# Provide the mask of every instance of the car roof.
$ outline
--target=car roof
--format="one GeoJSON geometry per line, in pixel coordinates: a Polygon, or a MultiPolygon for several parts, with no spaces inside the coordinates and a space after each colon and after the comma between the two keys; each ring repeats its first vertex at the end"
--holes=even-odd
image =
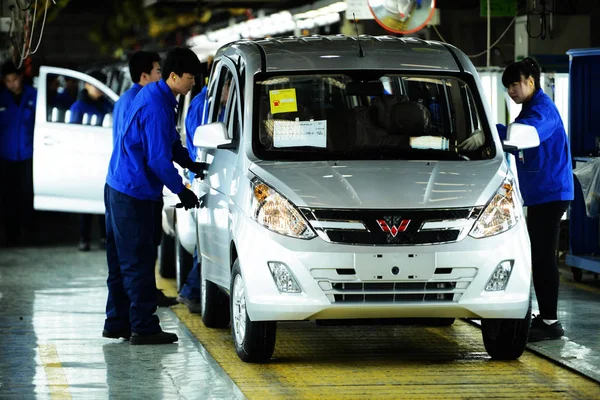
{"type": "Polygon", "coordinates": [[[378,36],[362,35],[358,38],[344,35],[315,35],[303,37],[287,37],[271,38],[251,41],[247,40],[236,41],[222,48],[227,53],[226,48],[235,48],[247,58],[259,58],[262,65],[260,69],[267,72],[282,71],[346,70],[351,69],[361,70],[365,69],[378,70],[408,70],[450,72],[462,71],[463,67],[458,62],[460,50],[443,43],[410,37],[378,36]],[[359,56],[359,40],[364,53],[364,57],[359,56]]]}

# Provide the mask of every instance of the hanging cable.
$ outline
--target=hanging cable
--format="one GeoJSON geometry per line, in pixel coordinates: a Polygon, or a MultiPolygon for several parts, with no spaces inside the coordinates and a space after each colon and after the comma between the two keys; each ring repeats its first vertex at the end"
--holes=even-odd
{"type": "Polygon", "coordinates": [[[48,0],[46,0],[46,5],[45,7],[43,20],[39,36],[38,42],[34,50],[29,53],[31,54],[35,54],[37,51],[40,45],[44,31],[45,24],[47,13],[47,11],[49,6],[48,4],[48,0]]]}
{"type": "Polygon", "coordinates": [[[31,29],[29,37],[29,42],[27,47],[28,51],[26,56],[24,57],[26,58],[29,56],[33,39],[34,33],[35,31],[36,19],[38,4],[38,0],[35,0],[35,4],[33,16],[31,29]]]}
{"type": "Polygon", "coordinates": [[[33,0],[30,0],[28,5],[27,6],[23,6],[21,5],[21,1],[26,1],[24,0],[15,0],[15,1],[17,5],[22,11],[26,11],[32,8],[33,0]]]}
{"type": "Polygon", "coordinates": [[[442,42],[447,43],[446,41],[438,30],[436,26],[435,25],[431,25],[431,26],[434,30],[438,36],[442,41],[442,42]]]}
{"type": "MultiPolygon", "coordinates": [[[[547,12],[546,4],[546,0],[540,0],[541,7],[540,18],[540,32],[536,35],[532,35],[531,31],[530,18],[531,14],[535,13],[535,9],[526,10],[526,31],[529,37],[535,39],[539,38],[544,41],[548,32],[552,39],[552,27],[548,28],[547,18],[550,13],[547,12]]],[[[550,1],[550,7],[552,7],[552,3],[550,1]]]]}
{"type": "MultiPolygon", "coordinates": [[[[490,47],[483,51],[479,53],[472,55],[466,55],[470,58],[476,58],[484,54],[494,48],[506,34],[512,26],[516,19],[516,15],[511,21],[507,27],[494,43],[490,45],[490,47]]],[[[434,30],[438,36],[442,41],[442,42],[447,43],[445,39],[442,36],[435,25],[431,25],[434,30]]]]}
{"type": "Polygon", "coordinates": [[[497,45],[500,41],[508,32],[514,23],[516,19],[516,15],[511,21],[507,27],[495,42],[490,45],[490,47],[483,51],[479,53],[472,55],[468,55],[469,58],[476,58],[484,54],[489,51],[497,45]]]}

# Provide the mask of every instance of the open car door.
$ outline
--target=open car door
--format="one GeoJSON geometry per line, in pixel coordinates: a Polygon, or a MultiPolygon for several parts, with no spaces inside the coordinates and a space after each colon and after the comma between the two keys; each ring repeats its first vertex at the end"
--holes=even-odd
{"type": "Polygon", "coordinates": [[[103,190],[113,145],[112,130],[112,111],[119,96],[103,83],[92,77],[80,72],[54,67],[40,67],[34,137],[33,167],[34,187],[34,209],[41,210],[104,214],[103,190]],[[76,101],[86,101],[87,105],[83,109],[88,111],[91,104],[95,113],[81,112],[82,108],[75,105],[76,101]],[[89,91],[100,97],[90,102],[89,91]]]}

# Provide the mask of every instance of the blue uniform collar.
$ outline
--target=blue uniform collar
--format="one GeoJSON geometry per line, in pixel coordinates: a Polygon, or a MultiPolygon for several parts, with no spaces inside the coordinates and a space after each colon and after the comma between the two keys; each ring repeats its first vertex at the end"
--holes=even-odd
{"type": "Polygon", "coordinates": [[[537,104],[544,95],[544,93],[542,89],[537,89],[533,94],[529,101],[525,103],[523,103],[523,108],[525,108],[529,109],[535,105],[533,104],[537,104]]]}
{"type": "Polygon", "coordinates": [[[165,81],[161,79],[158,83],[158,86],[159,90],[167,100],[172,107],[176,107],[178,104],[177,100],[170,88],[165,81]]]}
{"type": "Polygon", "coordinates": [[[132,87],[132,89],[133,89],[137,91],[141,90],[144,87],[138,83],[134,83],[132,87]]]}

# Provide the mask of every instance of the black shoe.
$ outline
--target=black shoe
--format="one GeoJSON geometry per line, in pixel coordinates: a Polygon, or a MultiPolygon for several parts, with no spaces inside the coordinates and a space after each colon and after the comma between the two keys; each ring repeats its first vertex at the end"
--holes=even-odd
{"type": "Polygon", "coordinates": [[[102,332],[102,336],[105,338],[118,339],[122,338],[126,340],[130,340],[131,333],[127,331],[128,332],[111,332],[105,329],[102,332]]]}
{"type": "Polygon", "coordinates": [[[80,241],[78,246],[78,250],[80,251],[84,251],[85,252],[90,251],[90,242],[80,241]]]}
{"type": "Polygon", "coordinates": [[[146,345],[169,344],[178,341],[178,337],[176,334],[162,331],[158,332],[158,333],[150,335],[140,335],[136,333],[132,333],[130,340],[130,345],[146,345]]]}
{"type": "Polygon", "coordinates": [[[539,315],[533,317],[529,333],[528,342],[535,342],[539,341],[546,340],[560,339],[564,334],[564,330],[560,322],[558,321],[550,325],[546,324],[541,316],[539,315]]]}
{"type": "Polygon", "coordinates": [[[183,304],[187,306],[190,313],[199,314],[201,314],[201,303],[198,301],[193,300],[185,297],[179,296],[178,296],[176,300],[179,303],[183,304]]]}
{"type": "Polygon", "coordinates": [[[158,307],[169,307],[178,304],[178,303],[175,297],[171,297],[167,296],[159,289],[157,289],[156,292],[157,303],[158,307]]]}

